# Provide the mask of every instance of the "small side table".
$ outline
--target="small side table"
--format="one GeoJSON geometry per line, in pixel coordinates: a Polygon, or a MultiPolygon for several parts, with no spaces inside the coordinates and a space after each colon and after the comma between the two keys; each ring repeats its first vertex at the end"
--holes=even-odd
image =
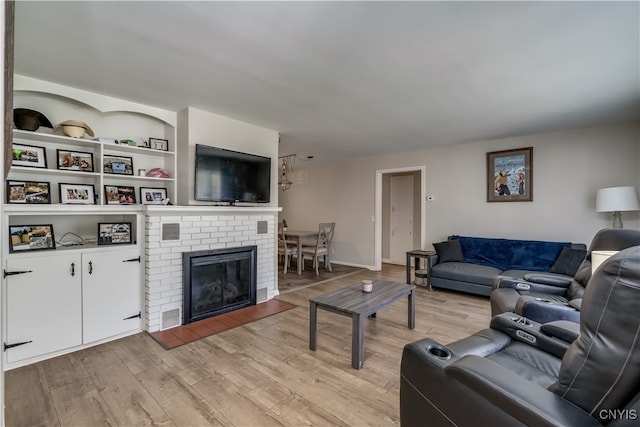
{"type": "MultiPolygon", "coordinates": [[[[411,280],[412,276],[411,271],[411,260],[413,257],[414,263],[414,270],[422,269],[421,266],[421,259],[425,259],[427,260],[425,269],[430,270],[430,258],[436,255],[435,251],[426,251],[415,249],[417,250],[406,251],[406,283],[411,285],[411,280]]],[[[429,290],[432,290],[431,285],[431,275],[429,271],[427,281],[429,290]]]]}

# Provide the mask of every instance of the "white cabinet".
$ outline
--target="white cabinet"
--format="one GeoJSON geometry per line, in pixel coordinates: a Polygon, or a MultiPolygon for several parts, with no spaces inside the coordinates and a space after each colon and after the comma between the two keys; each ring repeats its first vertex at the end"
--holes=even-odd
{"type": "Polygon", "coordinates": [[[33,254],[13,256],[7,260],[5,270],[7,315],[5,349],[8,364],[39,357],[124,334],[141,330],[142,295],[141,265],[142,259],[136,245],[128,249],[116,248],[89,251],[73,250],[68,253],[54,253],[42,251],[33,254]]]}
{"type": "Polygon", "coordinates": [[[83,343],[86,344],[130,331],[140,330],[141,326],[142,295],[141,284],[141,258],[138,249],[128,250],[118,250],[100,251],[83,254],[82,275],[83,279],[82,288],[83,343]]]}
{"type": "Polygon", "coordinates": [[[5,347],[8,363],[14,362],[80,345],[82,341],[81,302],[82,297],[81,270],[81,254],[53,254],[42,251],[31,256],[24,256],[6,259],[6,324],[5,347]]]}

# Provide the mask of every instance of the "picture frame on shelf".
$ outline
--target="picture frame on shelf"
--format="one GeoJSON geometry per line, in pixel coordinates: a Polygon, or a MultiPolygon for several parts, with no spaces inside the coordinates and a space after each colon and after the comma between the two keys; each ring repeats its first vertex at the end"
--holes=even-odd
{"type": "Polygon", "coordinates": [[[14,143],[12,145],[12,166],[18,166],[47,169],[46,151],[45,147],[36,146],[14,143]]]}
{"type": "Polygon", "coordinates": [[[103,160],[103,172],[107,174],[126,175],[133,175],[133,161],[132,157],[108,155],[104,155],[103,160]]]}
{"type": "Polygon", "coordinates": [[[487,152],[487,202],[504,202],[533,201],[532,185],[533,181],[533,147],[521,148],[491,152],[487,152]]]}
{"type": "Polygon", "coordinates": [[[128,244],[133,243],[132,238],[132,222],[124,222],[122,223],[98,223],[98,245],[105,245],[128,244]]]}
{"type": "Polygon", "coordinates": [[[140,187],[140,200],[142,204],[147,205],[162,205],[164,200],[167,198],[167,188],[158,188],[140,187]]]}
{"type": "Polygon", "coordinates": [[[135,188],[132,186],[127,186],[105,185],[104,187],[105,203],[109,205],[116,204],[136,204],[136,199],[135,188]]]}
{"type": "Polygon", "coordinates": [[[94,172],[94,164],[93,153],[89,152],[82,152],[56,149],[57,169],[64,170],[86,172],[94,172]]]}
{"type": "Polygon", "coordinates": [[[9,225],[9,245],[10,253],[52,249],[56,249],[53,227],[52,223],[43,225],[9,225]]]}
{"type": "Polygon", "coordinates": [[[168,143],[167,139],[154,138],[150,137],[148,140],[148,145],[150,149],[152,149],[162,151],[169,151],[168,143]]]}
{"type": "Polygon", "coordinates": [[[95,187],[93,184],[81,184],[59,183],[59,189],[60,203],[65,204],[75,204],[92,205],[96,204],[95,187]]]}
{"type": "Polygon", "coordinates": [[[7,204],[51,204],[50,184],[49,182],[39,181],[30,181],[8,180],[6,181],[7,204]]]}

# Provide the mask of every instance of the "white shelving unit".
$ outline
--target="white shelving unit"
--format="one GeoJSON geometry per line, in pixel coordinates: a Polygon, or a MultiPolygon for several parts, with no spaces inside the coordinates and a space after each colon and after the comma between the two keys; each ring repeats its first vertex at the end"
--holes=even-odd
{"type": "Polygon", "coordinates": [[[49,182],[51,204],[13,203],[3,199],[0,234],[4,263],[2,267],[3,343],[10,346],[4,353],[5,369],[10,369],[141,331],[144,324],[145,216],[146,207],[140,203],[140,187],[166,189],[169,200],[176,201],[176,127],[177,113],[17,75],[14,79],[14,107],[34,109],[43,113],[54,125],[68,119],[80,120],[89,124],[97,136],[120,139],[158,138],[168,140],[168,151],[98,141],[87,138],[71,138],[60,134],[62,129],[41,129],[35,132],[14,130],[13,143],[45,148],[47,168],[11,166],[7,181],[49,182]],[[10,227],[20,225],[49,225],[53,226],[56,249],[10,251],[10,227]],[[132,244],[97,245],[99,223],[132,223],[132,244]],[[95,204],[60,204],[59,183],[93,185],[98,199],[95,204]],[[92,153],[93,171],[89,172],[58,169],[57,150],[92,153]],[[137,204],[108,204],[104,195],[104,186],[134,186],[137,204]],[[123,156],[132,158],[133,175],[104,173],[104,156],[123,156]],[[171,178],[155,178],[138,175],[138,169],[150,170],[154,168],[165,169],[171,178]]]}
{"type": "Polygon", "coordinates": [[[104,185],[133,186],[136,190],[136,199],[139,204],[140,191],[141,187],[166,189],[169,199],[175,200],[176,183],[175,172],[176,157],[174,151],[163,151],[140,147],[117,144],[104,143],[89,139],[81,138],[73,138],[51,134],[18,130],[14,130],[14,143],[44,148],[46,153],[47,168],[12,166],[9,173],[9,180],[32,181],[42,181],[51,183],[50,193],[51,203],[60,203],[60,196],[58,192],[58,183],[84,184],[93,185],[96,193],[100,195],[97,204],[107,205],[104,195],[104,185]],[[58,150],[92,153],[93,159],[93,172],[57,169],[57,154],[58,150]],[[104,156],[123,156],[132,158],[133,168],[133,175],[104,173],[104,156]],[[138,169],[150,170],[158,167],[162,168],[170,174],[171,178],[156,178],[137,175],[138,169]]]}

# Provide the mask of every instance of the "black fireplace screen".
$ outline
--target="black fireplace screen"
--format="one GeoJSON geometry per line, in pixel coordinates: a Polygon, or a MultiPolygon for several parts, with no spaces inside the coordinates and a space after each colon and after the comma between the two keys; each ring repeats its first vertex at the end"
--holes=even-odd
{"type": "Polygon", "coordinates": [[[189,323],[248,306],[256,304],[256,278],[257,246],[247,246],[245,247],[231,248],[183,253],[183,324],[189,323]]]}

